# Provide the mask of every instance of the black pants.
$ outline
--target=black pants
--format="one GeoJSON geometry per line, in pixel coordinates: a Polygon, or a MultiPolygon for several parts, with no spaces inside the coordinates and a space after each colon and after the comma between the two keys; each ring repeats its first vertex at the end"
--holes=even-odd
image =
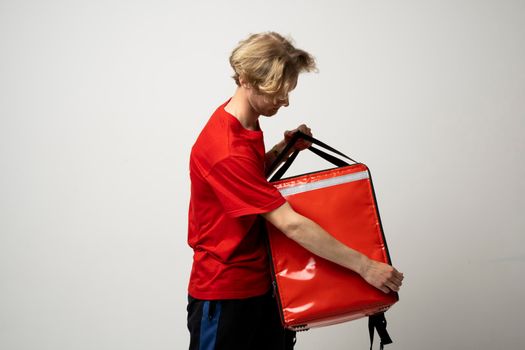
{"type": "Polygon", "coordinates": [[[295,332],[287,330],[282,327],[276,301],[270,292],[262,296],[245,299],[223,300],[216,300],[210,301],[195,299],[188,295],[188,328],[190,332],[190,350],[293,350],[295,339],[295,332]]]}

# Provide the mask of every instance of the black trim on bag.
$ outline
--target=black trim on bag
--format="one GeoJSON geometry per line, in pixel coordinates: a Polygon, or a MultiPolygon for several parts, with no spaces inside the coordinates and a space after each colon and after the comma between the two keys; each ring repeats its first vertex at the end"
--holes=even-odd
{"type": "MultiPolygon", "coordinates": [[[[382,235],[383,241],[385,245],[385,249],[388,261],[389,264],[392,265],[392,263],[387,243],[386,238],[384,234],[384,231],[380,214],[378,206],[374,187],[371,174],[368,168],[367,169],[371,186],[372,193],[374,201],[376,204],[376,211],[378,218],[380,229],[380,231],[382,235]]],[[[397,296],[397,292],[395,292],[396,294],[397,296]]]]}

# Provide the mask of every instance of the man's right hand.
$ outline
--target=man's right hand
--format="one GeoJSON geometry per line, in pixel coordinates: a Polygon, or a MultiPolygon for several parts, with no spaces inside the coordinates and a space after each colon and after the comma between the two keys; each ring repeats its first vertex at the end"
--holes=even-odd
{"type": "Polygon", "coordinates": [[[364,263],[360,274],[368,283],[386,293],[392,291],[398,292],[401,286],[404,278],[403,274],[390,265],[367,258],[364,263]]]}

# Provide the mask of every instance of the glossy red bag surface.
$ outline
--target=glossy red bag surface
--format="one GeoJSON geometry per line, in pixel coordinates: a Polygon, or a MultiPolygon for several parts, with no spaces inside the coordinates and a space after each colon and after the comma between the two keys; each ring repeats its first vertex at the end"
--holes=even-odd
{"type": "MultiPolygon", "coordinates": [[[[273,266],[274,284],[280,306],[283,325],[288,328],[297,330],[333,324],[352,320],[384,311],[398,301],[398,294],[394,292],[386,294],[370,285],[356,273],[315,255],[288,238],[269,223],[267,223],[269,242],[273,266]]],[[[359,163],[334,169],[299,176],[273,182],[274,186],[279,190],[297,212],[313,220],[341,242],[375,260],[390,264],[389,254],[382,229],[369,169],[363,164],[359,163]]]]}

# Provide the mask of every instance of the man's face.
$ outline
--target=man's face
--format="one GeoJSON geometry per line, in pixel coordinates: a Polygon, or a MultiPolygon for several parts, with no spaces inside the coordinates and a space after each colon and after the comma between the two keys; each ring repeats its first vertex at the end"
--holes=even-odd
{"type": "Polygon", "coordinates": [[[250,104],[252,108],[257,114],[269,117],[275,115],[282,106],[289,106],[288,96],[281,98],[275,98],[275,99],[271,96],[266,95],[259,92],[255,91],[255,89],[250,89],[248,95],[248,99],[250,104]]]}
{"type": "Polygon", "coordinates": [[[288,93],[292,91],[296,87],[297,83],[297,77],[293,80],[292,88],[284,96],[277,98],[261,93],[254,88],[248,85],[244,85],[247,87],[247,92],[248,100],[252,108],[257,114],[269,117],[275,115],[282,106],[287,107],[289,104],[289,98],[288,93]]]}

